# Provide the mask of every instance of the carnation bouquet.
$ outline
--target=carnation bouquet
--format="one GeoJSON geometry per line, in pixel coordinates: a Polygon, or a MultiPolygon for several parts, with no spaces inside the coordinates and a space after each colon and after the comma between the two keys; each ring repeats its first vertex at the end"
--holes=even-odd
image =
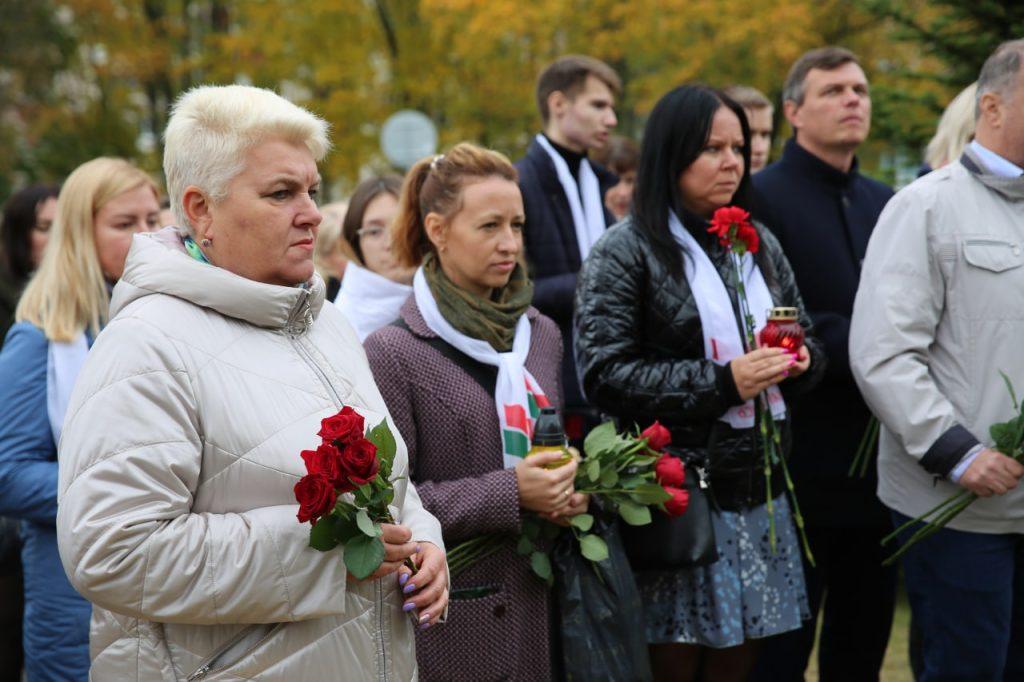
{"type": "Polygon", "coordinates": [[[364,418],[347,405],[338,413],[321,421],[321,442],[315,450],[305,450],[300,453],[308,471],[293,488],[299,505],[298,517],[299,523],[312,522],[309,545],[320,551],[329,551],[340,544],[344,546],[344,564],[355,579],[366,579],[379,568],[385,557],[381,523],[395,523],[388,507],[395,497],[391,474],[397,447],[396,441],[385,420],[364,432],[364,418]]]}

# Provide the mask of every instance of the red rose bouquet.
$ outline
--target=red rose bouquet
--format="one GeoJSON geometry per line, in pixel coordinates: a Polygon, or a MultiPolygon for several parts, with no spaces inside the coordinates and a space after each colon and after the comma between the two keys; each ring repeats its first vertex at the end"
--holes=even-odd
{"type": "MultiPolygon", "coordinates": [[[[748,212],[738,207],[726,206],[714,211],[708,232],[717,236],[720,244],[728,250],[732,261],[739,306],[744,325],[744,342],[747,352],[757,348],[755,321],[750,309],[741,272],[741,260],[745,253],[755,254],[759,249],[759,237],[748,212]]],[[[766,394],[762,392],[757,398],[758,418],[766,484],[766,505],[769,516],[769,528],[770,544],[774,552],[776,540],[771,474],[773,466],[779,467],[783,475],[796,526],[801,538],[804,552],[813,567],[814,561],[805,532],[804,522],[795,494],[795,490],[782,453],[781,435],[773,417],[766,394]]]]}
{"type": "MultiPolygon", "coordinates": [[[[612,422],[607,422],[590,431],[584,443],[585,456],[581,459],[575,480],[576,492],[589,494],[601,509],[619,516],[626,524],[639,526],[652,522],[651,507],[671,516],[679,516],[685,512],[688,504],[688,492],[681,488],[686,478],[681,460],[660,452],[671,443],[668,429],[657,423],[634,435],[617,433],[612,422]]],[[[517,551],[530,557],[533,572],[550,584],[553,580],[550,558],[542,546],[544,540],[552,540],[564,529],[539,517],[527,517],[523,523],[523,534],[518,540],[517,551]]],[[[507,536],[491,534],[471,539],[451,549],[448,554],[449,572],[453,576],[499,549],[508,540],[507,536]]],[[[577,540],[582,556],[593,562],[604,561],[609,555],[607,542],[593,530],[595,519],[593,514],[585,513],[568,518],[569,528],[577,540]]]]}
{"type": "Polygon", "coordinates": [[[349,572],[359,580],[374,574],[385,558],[385,549],[381,538],[381,523],[395,523],[388,507],[395,495],[390,477],[397,444],[385,420],[364,433],[364,418],[347,405],[336,415],[323,419],[318,434],[323,442],[315,449],[300,452],[308,473],[293,487],[299,506],[297,518],[300,523],[311,522],[310,546],[320,551],[329,551],[340,544],[344,546],[344,561],[349,572]],[[350,499],[340,497],[351,493],[350,499]]]}

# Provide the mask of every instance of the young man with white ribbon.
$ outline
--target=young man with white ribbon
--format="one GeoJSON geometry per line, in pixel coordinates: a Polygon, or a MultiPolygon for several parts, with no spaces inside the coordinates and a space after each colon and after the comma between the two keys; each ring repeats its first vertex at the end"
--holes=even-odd
{"type": "Polygon", "coordinates": [[[563,383],[565,392],[566,426],[569,438],[580,439],[587,424],[588,408],[578,384],[572,348],[573,299],[578,271],[595,243],[615,219],[603,206],[603,196],[618,180],[612,173],[588,160],[588,152],[605,147],[617,121],[614,110],[615,99],[621,92],[621,79],[610,66],[596,59],[580,55],[562,56],[543,70],[538,79],[536,95],[544,130],[532,142],[525,156],[516,163],[525,210],[524,245],[535,289],[534,305],[560,326],[564,344],[563,383]]]}

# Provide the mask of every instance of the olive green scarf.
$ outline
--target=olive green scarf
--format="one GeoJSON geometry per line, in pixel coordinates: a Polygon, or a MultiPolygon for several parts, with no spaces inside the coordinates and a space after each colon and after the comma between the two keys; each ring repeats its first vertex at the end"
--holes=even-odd
{"type": "Polygon", "coordinates": [[[499,352],[509,352],[512,348],[517,322],[531,304],[533,293],[533,286],[521,264],[516,265],[507,284],[502,288],[494,290],[489,298],[482,298],[457,286],[445,275],[435,254],[429,253],[422,263],[425,278],[442,315],[456,330],[467,336],[485,341],[499,352]]]}

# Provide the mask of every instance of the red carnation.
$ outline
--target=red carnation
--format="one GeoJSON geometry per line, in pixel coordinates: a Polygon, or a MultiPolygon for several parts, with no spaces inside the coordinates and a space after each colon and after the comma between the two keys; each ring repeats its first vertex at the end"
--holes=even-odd
{"type": "Polygon", "coordinates": [[[325,475],[317,473],[304,476],[294,487],[294,492],[299,505],[297,517],[300,524],[309,521],[314,522],[321,517],[330,513],[334,506],[337,498],[337,494],[334,487],[325,475]]]}
{"type": "Polygon", "coordinates": [[[682,461],[678,458],[668,454],[663,454],[655,464],[655,473],[657,481],[661,486],[677,487],[682,486],[685,481],[685,470],[682,461]]]}
{"type": "Polygon", "coordinates": [[[301,455],[306,465],[307,473],[324,475],[338,491],[343,493],[353,490],[354,486],[342,476],[341,452],[333,445],[329,443],[322,443],[315,451],[307,450],[302,451],[301,455]]]}
{"type": "Polygon", "coordinates": [[[681,516],[687,510],[689,499],[689,495],[688,491],[678,488],[664,485],[664,489],[672,498],[664,503],[665,512],[670,516],[675,517],[681,516]]]}
{"type": "Polygon", "coordinates": [[[669,430],[662,425],[657,420],[650,426],[640,433],[640,438],[647,438],[647,444],[650,449],[657,451],[662,450],[671,443],[671,436],[669,430]]]}
{"type": "Polygon", "coordinates": [[[750,222],[750,214],[742,208],[731,206],[726,206],[718,209],[713,214],[708,232],[717,236],[722,246],[735,251],[736,242],[741,242],[749,253],[756,253],[759,247],[759,239],[756,230],[750,222]]]}
{"type": "Polygon", "coordinates": [[[338,413],[321,421],[322,427],[318,433],[324,441],[329,443],[337,441],[344,445],[362,438],[364,433],[364,419],[350,407],[346,406],[338,413]]]}
{"type": "Polygon", "coordinates": [[[342,476],[358,487],[374,480],[378,474],[380,463],[376,455],[377,447],[364,437],[351,443],[342,451],[341,460],[342,476]]]}

